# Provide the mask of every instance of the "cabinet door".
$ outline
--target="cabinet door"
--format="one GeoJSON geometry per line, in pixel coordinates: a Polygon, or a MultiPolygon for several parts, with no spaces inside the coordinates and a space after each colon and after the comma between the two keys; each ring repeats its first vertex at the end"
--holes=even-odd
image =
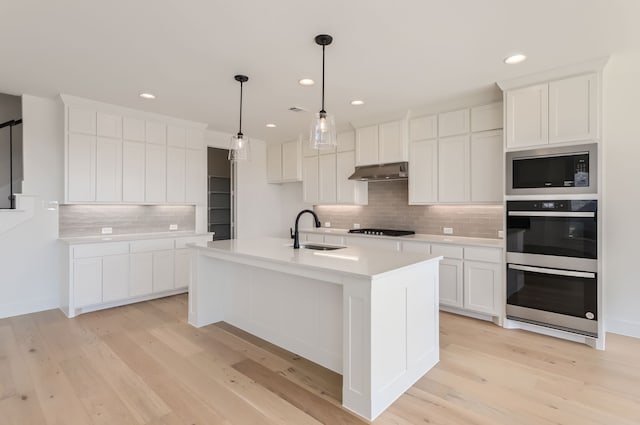
{"type": "Polygon", "coordinates": [[[339,204],[351,204],[366,205],[368,202],[368,183],[359,181],[349,180],[349,176],[353,174],[355,167],[355,151],[347,151],[345,152],[339,152],[336,156],[336,202],[339,204]]]}
{"type": "Polygon", "coordinates": [[[454,259],[445,258],[440,261],[439,270],[439,294],[440,304],[454,307],[463,308],[463,261],[454,259]]]}
{"type": "Polygon", "coordinates": [[[355,131],[349,131],[347,132],[342,132],[337,135],[337,152],[355,151],[355,131]]]}
{"type": "Polygon", "coordinates": [[[69,132],[86,134],[91,135],[96,135],[96,111],[92,110],[80,109],[69,107],[68,112],[68,128],[69,132]]]}
{"type": "Polygon", "coordinates": [[[437,118],[436,114],[431,116],[427,116],[411,119],[409,123],[409,133],[410,141],[416,141],[428,139],[433,139],[438,136],[437,131],[437,118]]]}
{"type": "Polygon", "coordinates": [[[464,109],[455,111],[438,114],[438,136],[443,137],[469,133],[469,109],[464,109]]]}
{"type": "Polygon", "coordinates": [[[166,147],[161,145],[151,144],[147,143],[145,147],[146,153],[145,182],[145,198],[146,202],[164,203],[166,200],[166,147]]]}
{"type": "Polygon", "coordinates": [[[179,127],[171,126],[167,126],[167,145],[175,147],[184,148],[186,141],[186,129],[179,127]]]}
{"type": "Polygon", "coordinates": [[[129,288],[129,296],[133,297],[145,295],[152,293],[153,287],[153,256],[151,252],[144,253],[135,253],[129,255],[130,263],[129,288]]]}
{"type": "Polygon", "coordinates": [[[123,141],[122,164],[122,197],[124,202],[144,202],[145,198],[145,143],[123,141]]]}
{"type": "Polygon", "coordinates": [[[76,259],[73,263],[73,282],[74,306],[79,307],[102,303],[102,258],[96,258],[76,259]]]}
{"type": "Polygon", "coordinates": [[[122,138],[122,117],[118,115],[114,115],[97,112],[97,135],[99,136],[113,138],[122,138]]]}
{"type": "Polygon", "coordinates": [[[319,169],[318,202],[321,204],[336,204],[336,154],[319,155],[319,169]]]}
{"type": "Polygon", "coordinates": [[[167,250],[165,251],[161,251],[153,252],[153,293],[174,289],[175,282],[174,279],[174,250],[167,250]]]}
{"type": "Polygon", "coordinates": [[[201,150],[205,149],[204,142],[204,134],[203,130],[190,128],[186,130],[186,138],[185,147],[188,149],[201,150]]]}
{"type": "Polygon", "coordinates": [[[409,167],[409,204],[426,204],[438,202],[438,143],[437,139],[410,142],[409,167]]]}
{"type": "Polygon", "coordinates": [[[122,141],[118,139],[99,137],[97,138],[96,159],[96,200],[102,202],[118,202],[122,201],[122,141]]]}
{"type": "Polygon", "coordinates": [[[300,150],[300,143],[297,141],[286,142],[282,144],[282,181],[300,181],[302,177],[301,155],[300,150]]]}
{"type": "Polygon", "coordinates": [[[68,168],[67,172],[68,186],[67,196],[69,201],[95,201],[96,177],[96,137],[94,136],[79,134],[69,134],[68,141],[68,168]]]}
{"type": "Polygon", "coordinates": [[[151,121],[147,121],[145,125],[146,141],[148,143],[158,144],[165,145],[167,137],[167,129],[165,124],[151,121]]]}
{"type": "Polygon", "coordinates": [[[103,257],[102,268],[102,301],[105,302],[115,301],[128,298],[129,294],[129,254],[124,255],[115,255],[103,257]]]}
{"type": "Polygon", "coordinates": [[[596,139],[598,136],[597,107],[598,92],[596,74],[592,74],[556,81],[549,83],[549,143],[596,139]]]}
{"type": "Polygon", "coordinates": [[[379,164],[378,139],[378,125],[356,129],[356,166],[376,164],[379,164]]]}
{"type": "Polygon", "coordinates": [[[469,180],[469,136],[456,136],[439,139],[438,146],[438,198],[440,202],[465,202],[470,199],[469,180]]]}
{"type": "Polygon", "coordinates": [[[186,149],[185,153],[186,167],[185,178],[186,182],[185,193],[185,201],[189,203],[204,203],[206,193],[205,186],[207,177],[206,174],[206,165],[205,165],[207,150],[198,150],[186,149]]]}
{"type": "Polygon", "coordinates": [[[501,310],[502,276],[502,268],[501,264],[470,261],[465,261],[464,266],[464,308],[483,313],[494,315],[499,315],[501,310]]]}
{"type": "Polygon", "coordinates": [[[145,142],[145,121],[143,120],[127,117],[123,117],[123,139],[133,141],[145,142]]]}
{"type": "Polygon", "coordinates": [[[175,288],[185,288],[189,286],[190,280],[190,249],[179,249],[175,251],[175,288]]]}
{"type": "Polygon", "coordinates": [[[167,163],[166,167],[167,179],[167,202],[180,203],[185,203],[185,178],[186,174],[185,167],[185,148],[167,147],[167,163]]]}
{"type": "Polygon", "coordinates": [[[499,129],[503,128],[503,106],[502,102],[497,102],[491,104],[475,107],[471,109],[471,131],[475,132],[499,129]]]}
{"type": "Polygon", "coordinates": [[[503,140],[502,131],[489,131],[491,132],[476,133],[471,135],[471,151],[470,155],[471,163],[471,202],[498,202],[502,201],[503,195],[503,140]]]}
{"type": "Polygon", "coordinates": [[[378,159],[380,163],[389,163],[405,161],[407,160],[407,147],[405,141],[404,131],[405,121],[393,121],[395,122],[384,123],[379,126],[379,157],[378,159]]]}
{"type": "Polygon", "coordinates": [[[506,116],[505,129],[507,132],[506,140],[507,148],[514,148],[548,144],[548,84],[541,84],[533,86],[515,90],[508,91],[506,98],[506,116]]]}
{"type": "Polygon", "coordinates": [[[305,157],[303,163],[303,202],[307,203],[316,204],[318,203],[319,190],[319,182],[318,178],[319,170],[319,160],[317,156],[313,157],[305,157]]]}
{"type": "Polygon", "coordinates": [[[267,182],[277,183],[282,181],[282,145],[280,144],[267,145],[267,182]]]}

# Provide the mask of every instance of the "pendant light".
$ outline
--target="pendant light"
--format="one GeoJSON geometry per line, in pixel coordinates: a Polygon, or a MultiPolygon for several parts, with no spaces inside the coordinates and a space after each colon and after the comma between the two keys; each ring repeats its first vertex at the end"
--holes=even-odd
{"type": "Polygon", "coordinates": [[[309,144],[312,149],[332,149],[337,145],[336,134],[335,120],[333,115],[329,115],[325,110],[324,98],[325,90],[325,47],[331,44],[333,39],[330,35],[323,34],[315,36],[315,42],[322,47],[322,108],[318,113],[314,114],[314,118],[311,124],[309,144]]]}
{"type": "Polygon", "coordinates": [[[235,75],[234,79],[240,83],[240,102],[239,125],[239,130],[237,134],[231,138],[229,149],[228,158],[231,161],[241,161],[250,159],[250,150],[249,139],[244,136],[242,132],[242,105],[243,83],[248,82],[248,77],[244,75],[235,75]]]}

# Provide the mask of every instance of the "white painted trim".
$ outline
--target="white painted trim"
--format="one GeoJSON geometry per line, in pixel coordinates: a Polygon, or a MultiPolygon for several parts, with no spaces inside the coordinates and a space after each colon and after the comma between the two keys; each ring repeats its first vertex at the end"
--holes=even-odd
{"type": "MultiPolygon", "coordinates": [[[[116,307],[159,298],[167,297],[188,292],[187,286],[182,288],[174,289],[156,293],[154,293],[137,297],[128,298],[112,302],[83,307],[76,308],[72,315],[67,316],[71,318],[81,314],[116,307]]],[[[60,306],[60,308],[66,315],[68,312],[60,306]]]]}
{"type": "Polygon", "coordinates": [[[606,321],[606,332],[618,334],[636,338],[640,338],[640,322],[608,318],[606,321]]]}

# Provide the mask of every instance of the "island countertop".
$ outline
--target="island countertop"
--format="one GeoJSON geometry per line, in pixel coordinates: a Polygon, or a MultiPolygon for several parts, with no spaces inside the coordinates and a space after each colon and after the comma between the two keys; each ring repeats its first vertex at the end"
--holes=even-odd
{"type": "Polygon", "coordinates": [[[387,250],[361,247],[345,247],[340,249],[328,251],[321,251],[304,248],[304,241],[299,249],[293,249],[292,245],[293,241],[289,239],[273,238],[264,237],[256,239],[235,239],[209,242],[205,244],[189,244],[190,247],[223,255],[227,255],[241,259],[252,259],[319,270],[335,272],[347,275],[372,278],[381,276],[389,272],[411,266],[422,262],[437,261],[443,257],[411,252],[392,252],[387,250]]]}

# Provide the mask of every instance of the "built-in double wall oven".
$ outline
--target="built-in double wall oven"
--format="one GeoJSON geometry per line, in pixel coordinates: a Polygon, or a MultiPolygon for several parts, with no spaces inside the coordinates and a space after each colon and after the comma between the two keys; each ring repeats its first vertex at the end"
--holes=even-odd
{"type": "Polygon", "coordinates": [[[598,336],[598,304],[597,255],[598,251],[597,200],[566,200],[525,200],[507,201],[507,301],[506,312],[508,318],[596,337],[598,336]]]}

